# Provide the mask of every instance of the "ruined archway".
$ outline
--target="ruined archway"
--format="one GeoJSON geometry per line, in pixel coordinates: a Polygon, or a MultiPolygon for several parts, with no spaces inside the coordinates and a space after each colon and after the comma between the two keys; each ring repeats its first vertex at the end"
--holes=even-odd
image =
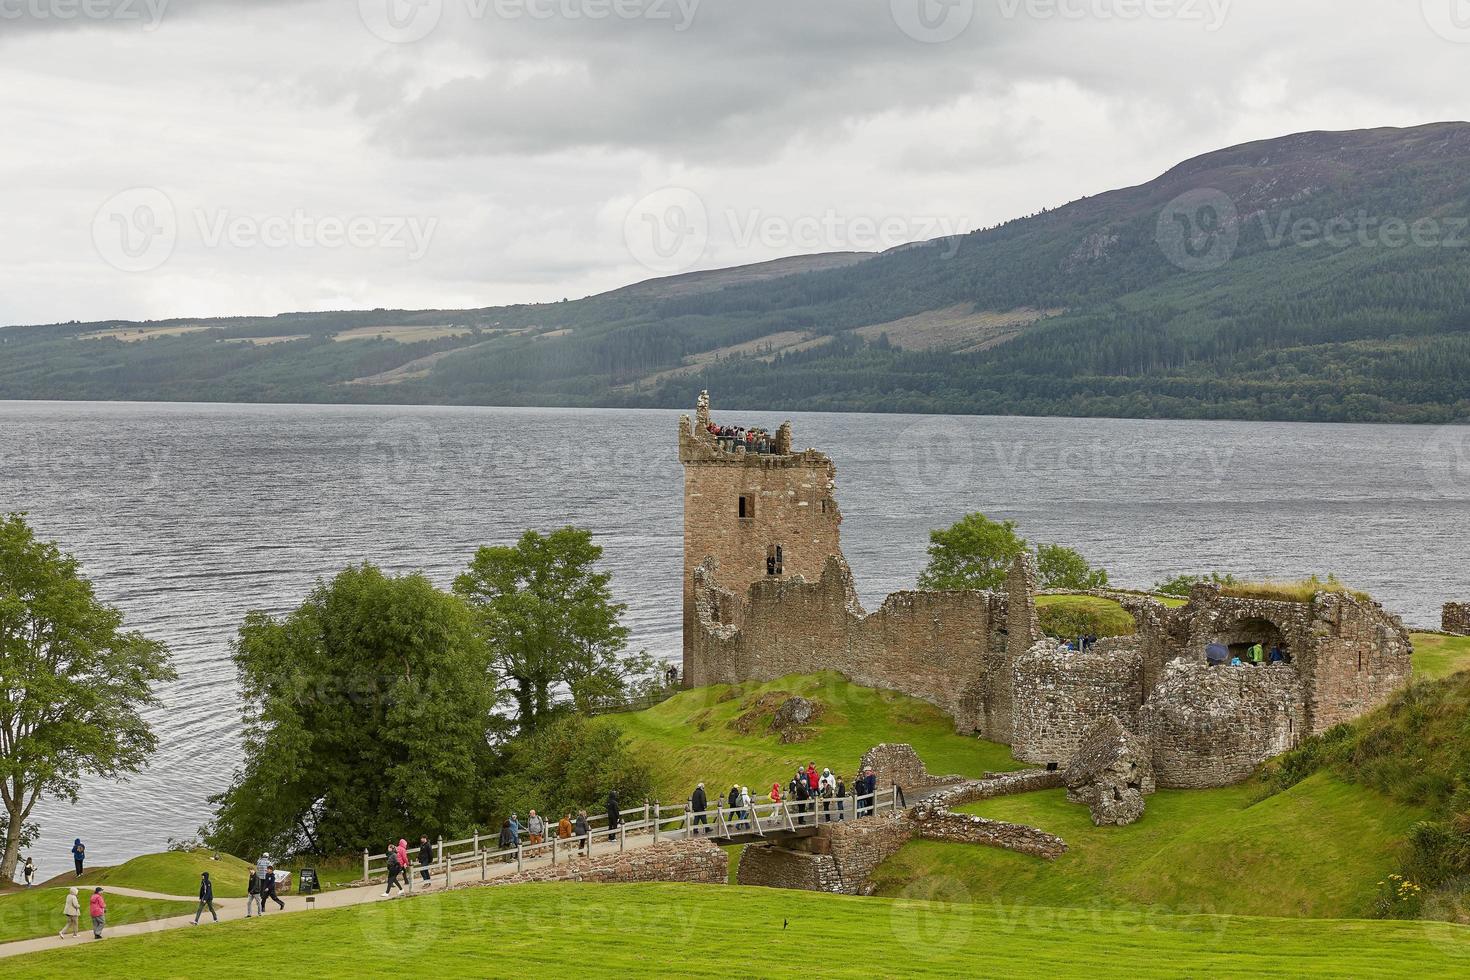
{"type": "Polygon", "coordinates": [[[1292,652],[1286,640],[1284,631],[1274,622],[1265,617],[1241,617],[1217,628],[1207,638],[1207,643],[1227,646],[1230,656],[1246,660],[1247,652],[1252,645],[1259,643],[1268,654],[1273,648],[1280,650],[1284,659],[1290,660],[1292,652]]]}

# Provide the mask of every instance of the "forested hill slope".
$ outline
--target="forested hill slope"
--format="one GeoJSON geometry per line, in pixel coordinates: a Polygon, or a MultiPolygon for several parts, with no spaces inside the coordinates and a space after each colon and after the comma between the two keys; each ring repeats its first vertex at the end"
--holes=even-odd
{"type": "Polygon", "coordinates": [[[725,406],[803,409],[1432,422],[1470,420],[1470,123],[1443,123],[1418,128],[1306,133],[1234,147],[1186,161],[1156,179],[956,238],[903,247],[876,256],[836,253],[654,281],[573,302],[461,311],[383,311],[154,323],[70,324],[0,330],[0,397],[400,402],[684,407],[699,387],[716,388],[725,406]]]}

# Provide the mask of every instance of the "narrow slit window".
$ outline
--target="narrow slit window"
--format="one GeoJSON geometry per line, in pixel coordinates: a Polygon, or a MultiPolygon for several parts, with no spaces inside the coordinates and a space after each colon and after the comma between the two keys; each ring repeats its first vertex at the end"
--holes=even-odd
{"type": "Polygon", "coordinates": [[[739,519],[744,520],[749,520],[754,518],[755,514],[755,499],[754,495],[742,495],[739,497],[738,512],[739,519]]]}
{"type": "Polygon", "coordinates": [[[767,574],[771,576],[778,576],[782,574],[783,558],[782,546],[775,544],[768,546],[767,559],[767,574]]]}

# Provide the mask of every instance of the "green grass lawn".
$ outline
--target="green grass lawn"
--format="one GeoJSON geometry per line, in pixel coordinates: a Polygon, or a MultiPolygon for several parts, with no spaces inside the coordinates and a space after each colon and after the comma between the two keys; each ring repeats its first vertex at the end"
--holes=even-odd
{"type": "MultiPolygon", "coordinates": [[[[37,887],[0,894],[0,943],[52,935],[59,931],[66,921],[63,912],[67,891],[66,887],[37,887]]],[[[108,908],[107,921],[110,926],[193,913],[198,904],[134,898],[107,893],[103,886],[108,908]]],[[[91,887],[79,887],[78,899],[82,909],[79,926],[82,931],[90,934],[91,922],[87,910],[91,887]]]]}
{"type": "Polygon", "coordinates": [[[1074,635],[1089,634],[1100,636],[1130,635],[1136,631],[1135,619],[1115,600],[1087,595],[1061,594],[1046,594],[1035,597],[1041,628],[1051,635],[1067,638],[1074,635]]]}
{"type": "Polygon", "coordinates": [[[1416,677],[1428,679],[1439,679],[1470,668],[1470,637],[1430,633],[1413,633],[1411,637],[1414,649],[1413,666],[1416,677]]]}
{"type": "Polygon", "coordinates": [[[47,884],[77,884],[92,887],[98,885],[124,887],[164,894],[191,897],[197,895],[202,871],[210,872],[216,893],[223,898],[233,895],[244,895],[252,865],[235,857],[208,851],[169,852],[140,856],[120,865],[90,869],[79,880],[65,876],[47,884]]]}
{"type": "Polygon", "coordinates": [[[107,976],[272,978],[296,970],[315,978],[406,975],[427,976],[558,977],[796,975],[829,977],[1018,976],[1076,977],[1283,976],[1379,977],[1452,975],[1470,966],[1470,929],[1436,923],[1261,919],[1056,909],[1020,910],[932,901],[925,897],[896,901],[733,886],[561,884],[469,889],[405,900],[113,940],[6,961],[7,978],[107,976]]]}
{"type": "Polygon", "coordinates": [[[1148,798],[1145,816],[1130,827],[1093,827],[1086,806],[1067,803],[1064,790],[1042,791],[970,804],[963,811],[1042,828],[1067,840],[1070,851],[1054,863],[993,848],[915,841],[881,867],[875,877],[880,894],[901,895],[917,881],[949,880],[956,895],[982,904],[1102,907],[1150,907],[1166,911],[1332,917],[1369,915],[1379,880],[1394,868],[1401,840],[1423,811],[1398,804],[1371,790],[1320,773],[1287,791],[1251,804],[1259,789],[1250,785],[1207,790],[1162,790],[1148,798]]]}
{"type": "Polygon", "coordinates": [[[853,685],[835,673],[791,677],[763,684],[719,685],[684,692],[648,710],[612,716],[653,766],[657,791],[663,800],[683,800],[703,780],[712,798],[723,797],[734,781],[749,787],[753,796],[768,794],[773,781],[785,785],[796,767],[813,761],[851,780],[862,753],[879,742],[911,742],[932,773],[978,776],[987,771],[1021,769],[1006,746],[956,734],[952,720],[933,705],[910,697],[853,685]],[[822,710],[808,740],[787,745],[765,728],[777,697],[747,735],[730,726],[758,697],[775,692],[802,696],[820,703],[822,710]]]}

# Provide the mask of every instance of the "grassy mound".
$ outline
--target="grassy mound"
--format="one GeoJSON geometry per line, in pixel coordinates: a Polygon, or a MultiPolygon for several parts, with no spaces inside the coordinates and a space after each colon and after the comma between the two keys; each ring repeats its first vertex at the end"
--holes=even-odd
{"type": "Polygon", "coordinates": [[[1006,746],[956,734],[950,717],[926,702],[894,693],[856,686],[834,673],[806,676],[793,676],[762,684],[718,685],[685,692],[642,712],[611,716],[651,765],[660,799],[682,802],[699,781],[704,781],[712,799],[724,795],[734,781],[749,787],[753,794],[767,794],[773,781],[784,786],[796,767],[813,761],[851,779],[863,752],[881,742],[911,742],[931,772],[978,776],[986,772],[1021,768],[1006,746]],[[818,705],[819,716],[801,732],[802,741],[782,743],[781,734],[770,729],[770,716],[788,696],[802,696],[818,705]]]}
{"type": "MultiPolygon", "coordinates": [[[[66,922],[63,912],[67,891],[67,887],[34,887],[0,895],[0,943],[43,937],[56,934],[66,922]]],[[[114,926],[192,913],[197,903],[132,898],[115,894],[106,894],[108,926],[114,926]]],[[[78,928],[90,938],[91,920],[86,911],[91,888],[79,886],[78,898],[82,909],[78,928]]],[[[9,977],[11,961],[7,961],[6,972],[9,977]]]]}
{"type": "MultiPolygon", "coordinates": [[[[240,859],[210,851],[172,851],[140,856],[120,865],[90,869],[75,883],[89,887],[102,886],[125,887],[167,895],[189,897],[197,895],[202,871],[210,873],[216,893],[222,896],[244,893],[253,866],[240,859]]],[[[71,884],[67,876],[63,875],[55,884],[71,884]]]]}
{"type": "Polygon", "coordinates": [[[984,905],[1147,907],[1171,913],[1200,912],[1287,916],[1366,916],[1372,912],[1378,881],[1393,867],[1402,840],[1423,811],[1393,803],[1377,793],[1321,774],[1283,793],[1253,804],[1258,788],[1246,785],[1209,790],[1162,790],[1148,798],[1146,816],[1129,827],[1094,828],[1084,805],[1067,803],[1062,789],[987,800],[961,809],[984,816],[1038,827],[1066,839],[1070,851],[1054,863],[993,848],[926,842],[912,843],[878,870],[879,894],[903,894],[916,883],[944,876],[956,882],[958,892],[984,905]]]}
{"type": "Polygon", "coordinates": [[[173,977],[278,977],[284,965],[302,964],[314,978],[410,975],[449,976],[817,975],[826,977],[1035,975],[1060,977],[1323,976],[1451,975],[1470,958],[1470,931],[1439,923],[1317,921],[1040,910],[1018,915],[1001,908],[931,901],[928,892],[900,902],[758,888],[676,885],[530,885],[507,888],[470,889],[399,901],[129,938],[30,956],[6,963],[8,977],[155,976],[162,965],[173,977]]]}
{"type": "Polygon", "coordinates": [[[1129,635],[1136,631],[1136,623],[1132,615],[1114,600],[1086,595],[1044,594],[1037,596],[1036,602],[1040,627],[1050,636],[1066,638],[1088,635],[1103,637],[1129,635]]]}
{"type": "Polygon", "coordinates": [[[1222,586],[1222,594],[1229,596],[1307,603],[1319,592],[1329,592],[1345,594],[1363,602],[1370,602],[1371,598],[1367,593],[1349,588],[1330,574],[1326,579],[1312,575],[1304,579],[1293,581],[1234,582],[1222,586]]]}
{"type": "Polygon", "coordinates": [[[1470,670],[1470,637],[1435,633],[1413,633],[1411,637],[1414,649],[1413,667],[1416,678],[1432,680],[1444,678],[1461,671],[1470,670]]]}

